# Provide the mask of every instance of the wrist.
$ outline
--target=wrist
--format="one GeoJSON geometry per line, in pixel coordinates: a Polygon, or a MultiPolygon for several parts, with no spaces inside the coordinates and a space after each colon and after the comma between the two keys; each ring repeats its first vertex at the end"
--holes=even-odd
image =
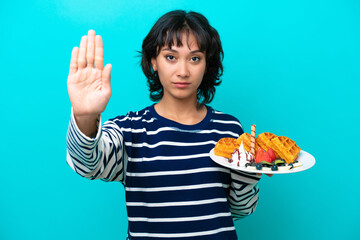
{"type": "Polygon", "coordinates": [[[78,115],[74,114],[74,119],[80,131],[87,136],[93,138],[96,136],[98,128],[99,128],[100,116],[100,114],[92,115],[78,115]]]}
{"type": "Polygon", "coordinates": [[[85,114],[87,115],[78,114],[74,113],[74,117],[76,121],[79,121],[88,123],[96,121],[100,118],[100,114],[85,114]]]}

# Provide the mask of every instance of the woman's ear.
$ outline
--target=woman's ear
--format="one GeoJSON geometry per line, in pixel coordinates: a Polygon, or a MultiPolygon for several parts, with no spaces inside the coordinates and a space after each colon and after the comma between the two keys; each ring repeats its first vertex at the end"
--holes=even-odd
{"type": "Polygon", "coordinates": [[[156,59],[155,58],[151,58],[151,62],[153,70],[156,72],[157,70],[156,59]]]}

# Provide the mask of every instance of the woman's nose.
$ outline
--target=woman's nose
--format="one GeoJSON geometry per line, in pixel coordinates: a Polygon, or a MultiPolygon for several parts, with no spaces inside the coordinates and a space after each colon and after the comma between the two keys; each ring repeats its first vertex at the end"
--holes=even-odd
{"type": "Polygon", "coordinates": [[[178,65],[177,72],[178,77],[184,78],[188,77],[190,73],[186,61],[179,61],[178,65]]]}

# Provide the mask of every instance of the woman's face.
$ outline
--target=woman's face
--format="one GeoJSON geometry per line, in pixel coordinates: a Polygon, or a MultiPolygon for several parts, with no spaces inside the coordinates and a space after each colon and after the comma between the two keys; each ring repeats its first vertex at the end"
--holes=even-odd
{"type": "Polygon", "coordinates": [[[182,47],[177,47],[175,43],[170,49],[166,46],[162,47],[159,54],[156,58],[152,58],[151,62],[154,70],[158,72],[158,75],[164,91],[163,99],[171,98],[181,100],[197,100],[197,90],[201,83],[206,69],[206,60],[205,52],[200,52],[199,48],[194,36],[191,32],[187,38],[186,34],[183,34],[182,39],[182,47]]]}

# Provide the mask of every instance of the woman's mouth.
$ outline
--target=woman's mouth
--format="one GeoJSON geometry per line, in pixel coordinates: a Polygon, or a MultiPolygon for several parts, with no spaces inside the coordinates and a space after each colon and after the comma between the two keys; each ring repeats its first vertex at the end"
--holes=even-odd
{"type": "Polygon", "coordinates": [[[189,86],[191,84],[187,82],[174,82],[173,84],[178,88],[185,88],[189,86]]]}

